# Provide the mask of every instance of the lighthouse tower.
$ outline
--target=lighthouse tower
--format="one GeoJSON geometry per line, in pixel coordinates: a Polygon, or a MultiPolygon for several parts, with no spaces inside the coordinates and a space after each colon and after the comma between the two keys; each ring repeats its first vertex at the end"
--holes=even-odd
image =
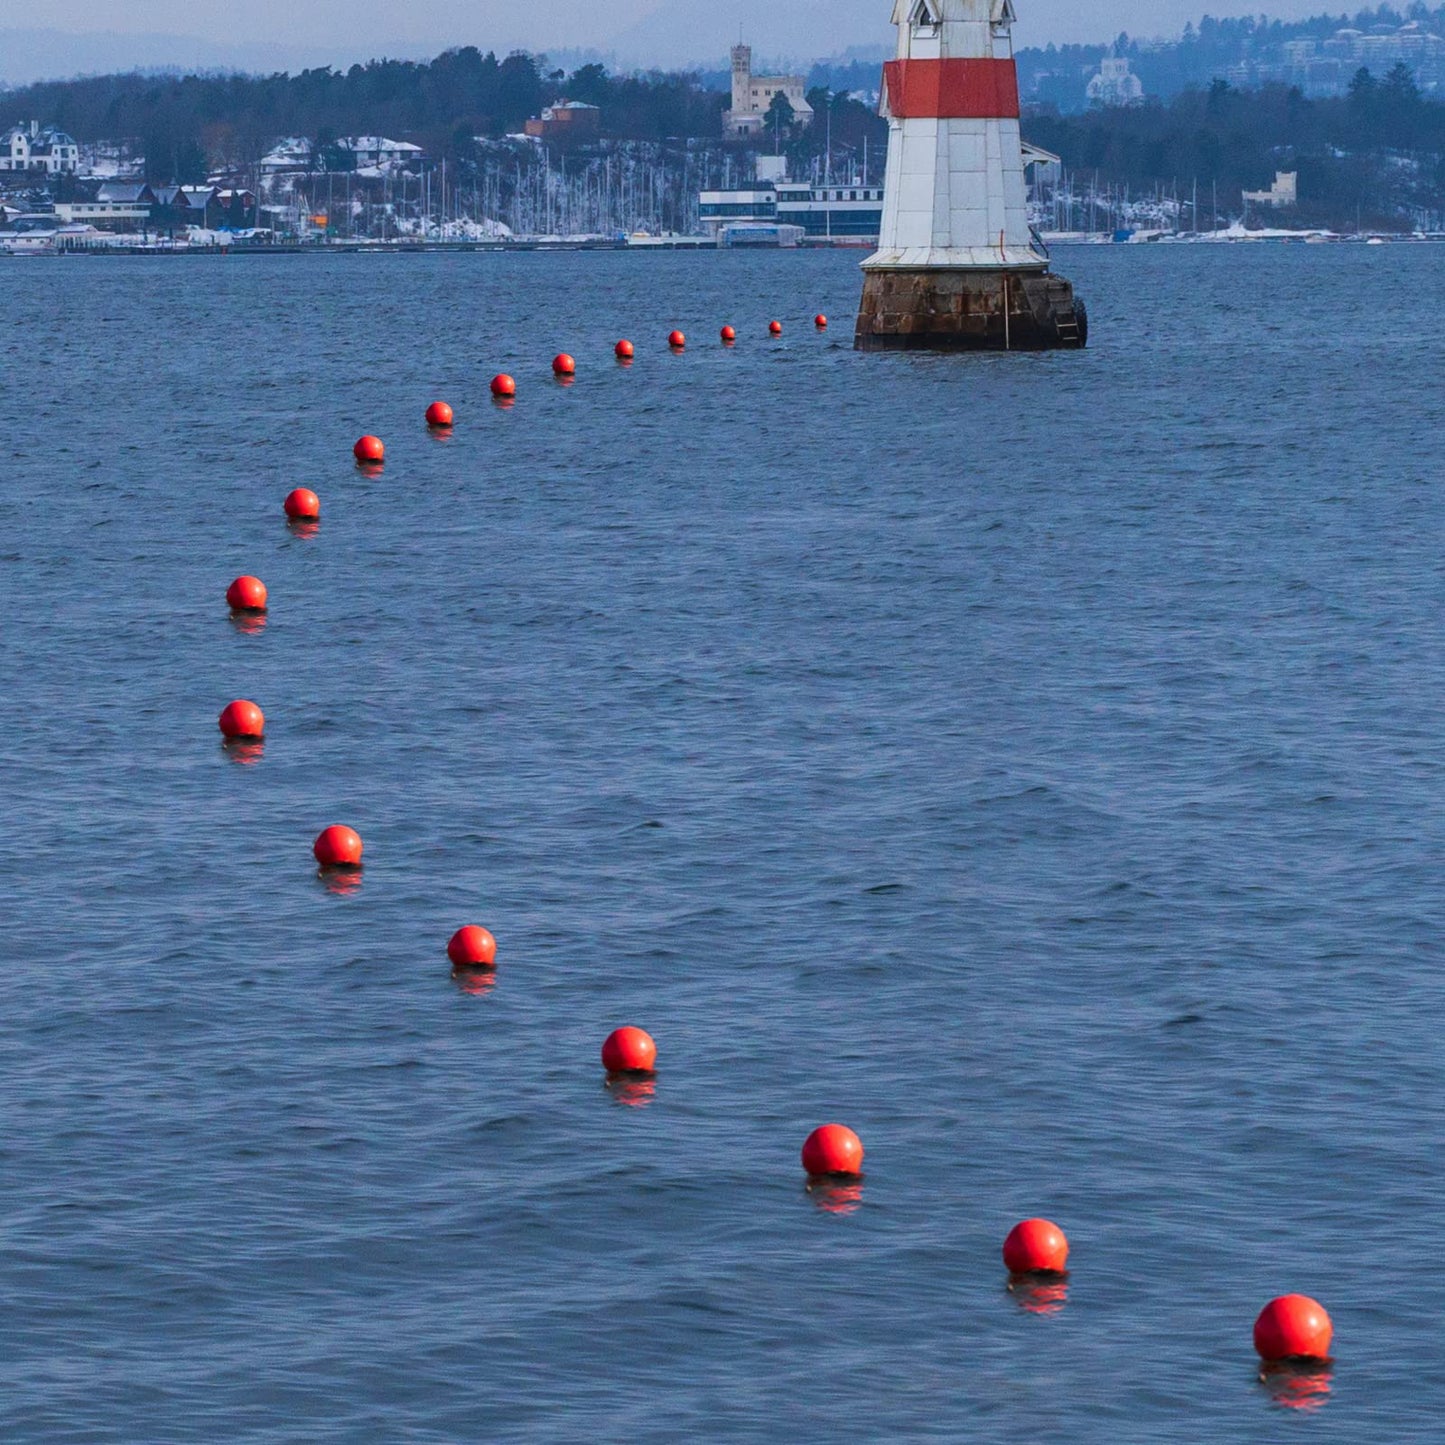
{"type": "Polygon", "coordinates": [[[1012,45],[1013,0],[895,0],[893,20],[898,29],[898,57],[884,66],[884,107],[890,134],[879,250],[863,263],[865,282],[854,342],[859,349],[1036,349],[1084,346],[1087,317],[1069,282],[1049,272],[1048,257],[1028,223],[1017,77],[1012,45]]]}

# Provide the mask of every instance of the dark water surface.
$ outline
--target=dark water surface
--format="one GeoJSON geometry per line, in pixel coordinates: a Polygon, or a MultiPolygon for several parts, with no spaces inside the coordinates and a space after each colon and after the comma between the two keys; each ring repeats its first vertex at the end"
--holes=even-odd
{"type": "Polygon", "coordinates": [[[0,490],[0,1118],[0,1436],[18,1442],[633,1440],[1427,1441],[1445,1432],[1439,1287],[1445,1080],[1445,531],[1440,470],[1442,249],[1074,249],[1056,258],[1089,298],[1096,345],[1087,354],[943,359],[852,354],[857,254],[12,261],[0,266],[5,478],[0,490]],[[1337,1325],[1328,1381],[1259,1383],[1249,1328],[1267,1297],[1292,1289],[1321,1298],[1337,1325]],[[1017,1217],[1056,1218],[1074,1245],[1064,1301],[1008,1292],[998,1246],[1017,1217]],[[852,1124],[868,1146],[862,1199],[805,1193],[797,1148],[827,1118],[852,1124]],[[604,1089],[597,1048],[616,1024],[642,1024],[661,1046],[656,1093],[629,1103],[604,1089]],[[501,940],[496,987],[472,994],[448,977],[446,937],[475,920],[501,940]],[[354,825],[368,845],[360,889],[328,892],[309,847],[328,822],[354,825]],[[226,753],[214,719],[234,696],[261,703],[269,732],[259,761],[226,753]],[[221,594],[240,571],[266,579],[273,609],[258,634],[232,624],[221,594]],[[296,484],[323,496],[319,535],[288,533],[279,501],[296,484]],[[360,477],[348,448],[367,429],[388,440],[385,472],[360,477]],[[455,435],[429,437],[420,414],[435,395],[457,407],[455,435]],[[485,384],[502,367],[519,376],[518,405],[494,409],[485,384]],[[547,362],[563,346],[580,360],[576,386],[555,386],[547,362]],[[618,335],[639,344],[630,371],[610,359],[618,335]]]}

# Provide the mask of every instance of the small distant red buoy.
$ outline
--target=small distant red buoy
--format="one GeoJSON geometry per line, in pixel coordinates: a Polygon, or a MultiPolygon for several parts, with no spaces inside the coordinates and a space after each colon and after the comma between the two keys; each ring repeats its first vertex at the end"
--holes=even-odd
{"type": "Polygon", "coordinates": [[[802,1162],[804,1170],[811,1175],[856,1175],[860,1173],[864,1152],[862,1142],[854,1131],[840,1124],[830,1123],[817,1128],[809,1135],[802,1148],[802,1162]]]}
{"type": "Polygon", "coordinates": [[[504,373],[496,375],[490,384],[490,389],[493,396],[499,398],[513,398],[516,393],[516,384],[514,378],[504,373]]]}
{"type": "Polygon", "coordinates": [[[450,428],[454,421],[454,415],[452,407],[446,402],[438,400],[430,404],[426,411],[425,418],[428,426],[434,429],[450,428]]]}
{"type": "Polygon", "coordinates": [[[288,493],[283,503],[283,508],[287,517],[296,520],[317,520],[320,515],[320,500],[316,493],[306,488],[297,488],[288,493]]]}
{"type": "Polygon", "coordinates": [[[353,449],[354,455],[358,463],[367,464],[381,463],[384,459],[385,448],[381,439],[373,435],[365,435],[356,442],[353,449]]]}
{"type": "Polygon", "coordinates": [[[575,374],[576,368],[575,360],[570,354],[560,353],[553,359],[552,368],[555,375],[562,376],[571,376],[575,374]]]}
{"type": "Polygon", "coordinates": [[[1333,1326],[1327,1311],[1315,1299],[1299,1294],[1290,1294],[1275,1299],[1265,1306],[1254,1326],[1253,1336],[1255,1348],[1264,1361],[1273,1362],[1289,1359],[1327,1359],[1333,1335],[1333,1326]]]}
{"type": "Polygon", "coordinates": [[[814,319],[815,327],[820,330],[825,330],[828,326],[828,317],[820,312],[814,319]]]}
{"type": "Polygon", "coordinates": [[[774,320],[769,323],[769,331],[771,335],[776,336],[781,335],[783,330],[782,324],[779,320],[774,320]]]}
{"type": "Polygon", "coordinates": [[[675,329],[669,335],[668,342],[670,347],[676,350],[680,350],[684,348],[686,344],[685,334],[680,330],[675,329]]]}
{"type": "Polygon", "coordinates": [[[359,867],[362,859],[363,845],[360,836],[349,827],[333,825],[326,828],[315,840],[312,851],[321,867],[359,867]]]}
{"type": "Polygon", "coordinates": [[[239,699],[231,702],[224,708],[219,717],[219,727],[225,738],[261,738],[264,734],[264,713],[254,702],[239,699]]]}
{"type": "Polygon", "coordinates": [[[601,1056],[604,1067],[610,1072],[651,1072],[655,1068],[657,1053],[656,1043],[643,1029],[625,1025],[611,1033],[602,1046],[601,1056]]]}
{"type": "Polygon", "coordinates": [[[266,609],[268,593],[264,583],[258,578],[247,574],[235,579],[227,589],[226,600],[229,606],[236,611],[261,612],[266,609]]]}
{"type": "Polygon", "coordinates": [[[725,325],[721,330],[720,335],[721,339],[724,344],[730,344],[736,340],[736,329],[730,325],[725,325]]]}
{"type": "Polygon", "coordinates": [[[1065,1273],[1068,1253],[1068,1243],[1063,1231],[1055,1224],[1045,1219],[1033,1218],[1021,1222],[1010,1231],[1003,1245],[1003,1258],[1006,1266],[1012,1273],[1065,1273]]]}
{"type": "Polygon", "coordinates": [[[447,948],[448,957],[456,968],[492,968],[495,963],[497,948],[495,939],[489,931],[475,924],[458,929],[449,942],[447,948]]]}
{"type": "Polygon", "coordinates": [[[617,358],[626,360],[634,358],[635,352],[635,346],[628,340],[623,339],[617,342],[615,348],[615,354],[617,358]]]}

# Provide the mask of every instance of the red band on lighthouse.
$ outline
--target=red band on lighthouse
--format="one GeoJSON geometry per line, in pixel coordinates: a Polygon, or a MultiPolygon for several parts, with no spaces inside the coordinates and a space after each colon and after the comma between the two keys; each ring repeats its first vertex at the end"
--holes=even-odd
{"type": "Polygon", "coordinates": [[[883,65],[888,113],[895,118],[986,119],[1019,119],[1020,107],[1015,60],[987,58],[893,60],[883,65]]]}

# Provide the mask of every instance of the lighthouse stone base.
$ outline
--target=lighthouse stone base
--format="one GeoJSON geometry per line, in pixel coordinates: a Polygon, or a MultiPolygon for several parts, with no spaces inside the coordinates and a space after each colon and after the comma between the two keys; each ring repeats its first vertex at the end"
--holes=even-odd
{"type": "Polygon", "coordinates": [[[1087,313],[1069,281],[1045,270],[917,269],[867,269],[855,334],[855,350],[1017,350],[1076,349],[1087,345],[1087,313]]]}

